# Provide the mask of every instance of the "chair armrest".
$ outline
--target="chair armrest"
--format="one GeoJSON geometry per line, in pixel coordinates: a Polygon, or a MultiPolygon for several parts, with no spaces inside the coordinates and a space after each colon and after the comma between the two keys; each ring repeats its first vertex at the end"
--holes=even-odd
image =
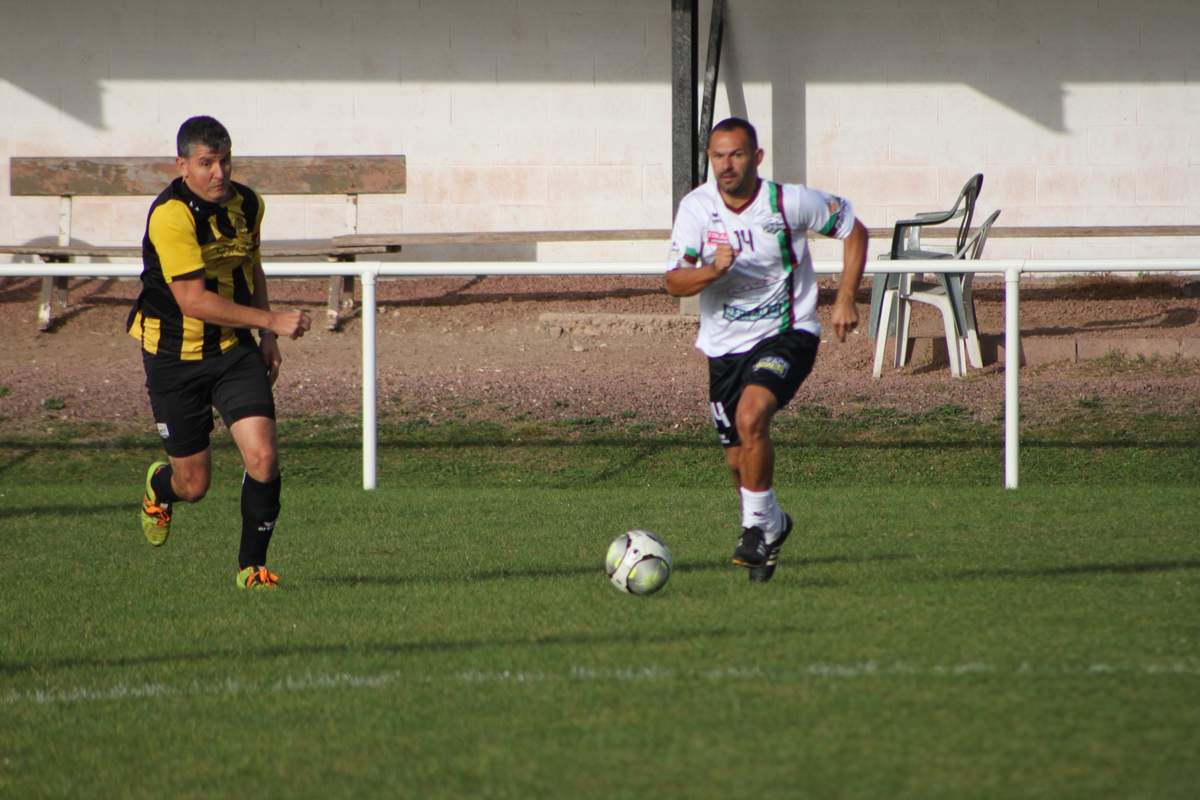
{"type": "Polygon", "coordinates": [[[914,218],[899,220],[894,224],[896,228],[902,227],[922,226],[943,223],[948,221],[961,214],[961,212],[957,207],[948,211],[940,212],[926,212],[918,213],[914,218]]]}

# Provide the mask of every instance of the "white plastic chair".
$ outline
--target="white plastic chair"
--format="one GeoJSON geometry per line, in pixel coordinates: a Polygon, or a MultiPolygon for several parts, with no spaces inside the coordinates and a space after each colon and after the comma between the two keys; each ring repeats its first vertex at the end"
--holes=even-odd
{"type": "MultiPolygon", "coordinates": [[[[950,370],[953,377],[963,377],[966,361],[978,369],[983,366],[972,292],[974,272],[939,274],[936,282],[921,280],[910,274],[901,275],[899,285],[885,290],[881,299],[880,316],[876,333],[873,376],[877,378],[881,375],[883,358],[893,307],[896,308],[896,343],[893,363],[898,369],[908,361],[908,335],[912,302],[921,302],[937,307],[942,316],[950,370]]],[[[953,255],[953,259],[976,260],[981,258],[990,229],[1001,212],[996,209],[953,255]]]]}

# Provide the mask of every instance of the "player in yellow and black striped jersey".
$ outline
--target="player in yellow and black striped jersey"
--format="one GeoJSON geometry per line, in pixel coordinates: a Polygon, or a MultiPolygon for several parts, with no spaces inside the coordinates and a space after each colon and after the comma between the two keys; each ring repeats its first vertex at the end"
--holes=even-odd
{"type": "Polygon", "coordinates": [[[177,135],[178,176],[152,203],[143,240],[143,288],[128,319],[128,331],[140,342],[152,412],[169,459],[153,463],[147,472],[140,520],[145,536],[154,546],[165,544],[170,529],[174,502],[198,502],[207,492],[211,475],[212,409],[219,411],[241,453],[245,470],[242,486],[242,530],[237,585],[246,588],[273,588],[278,578],[265,567],[267,550],[280,509],[280,480],[272,386],[282,361],[276,335],[299,338],[311,325],[303,311],[274,312],[270,307],[260,253],[260,233],[264,210],[262,198],[250,188],[232,181],[231,138],[222,124],[210,117],[193,117],[184,122],[177,135]],[[250,329],[260,329],[257,343],[250,329]]]}
{"type": "Polygon", "coordinates": [[[237,343],[256,346],[249,329],[217,325],[184,316],[168,285],[168,281],[202,273],[206,289],[241,305],[254,306],[254,269],[261,264],[259,247],[264,205],[260,196],[248,187],[230,180],[230,198],[223,203],[211,203],[196,196],[181,177],[174,180],[152,203],[143,240],[144,290],[130,320],[129,333],[140,340],[147,353],[191,362],[226,352],[237,343]]]}

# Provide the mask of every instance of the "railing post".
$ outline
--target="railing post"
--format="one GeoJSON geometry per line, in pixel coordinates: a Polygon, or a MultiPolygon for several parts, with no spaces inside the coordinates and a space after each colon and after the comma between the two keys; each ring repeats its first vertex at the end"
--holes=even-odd
{"type": "Polygon", "coordinates": [[[377,458],[376,367],[376,291],[377,271],[373,265],[363,269],[360,275],[362,291],[362,407],[363,467],[363,489],[370,490],[376,489],[377,458]]]}
{"type": "Polygon", "coordinates": [[[1019,311],[1019,283],[1021,268],[1009,267],[1005,273],[1005,489],[1018,489],[1019,457],[1019,390],[1020,348],[1019,311]]]}

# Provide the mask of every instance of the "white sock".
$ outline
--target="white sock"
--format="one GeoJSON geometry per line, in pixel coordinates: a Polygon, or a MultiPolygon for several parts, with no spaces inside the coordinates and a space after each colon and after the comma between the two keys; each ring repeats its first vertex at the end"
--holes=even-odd
{"type": "Polygon", "coordinates": [[[782,530],[783,514],[777,503],[773,488],[758,493],[741,487],[740,492],[742,500],[742,527],[747,528],[756,526],[763,530],[768,544],[778,537],[782,530]]]}

